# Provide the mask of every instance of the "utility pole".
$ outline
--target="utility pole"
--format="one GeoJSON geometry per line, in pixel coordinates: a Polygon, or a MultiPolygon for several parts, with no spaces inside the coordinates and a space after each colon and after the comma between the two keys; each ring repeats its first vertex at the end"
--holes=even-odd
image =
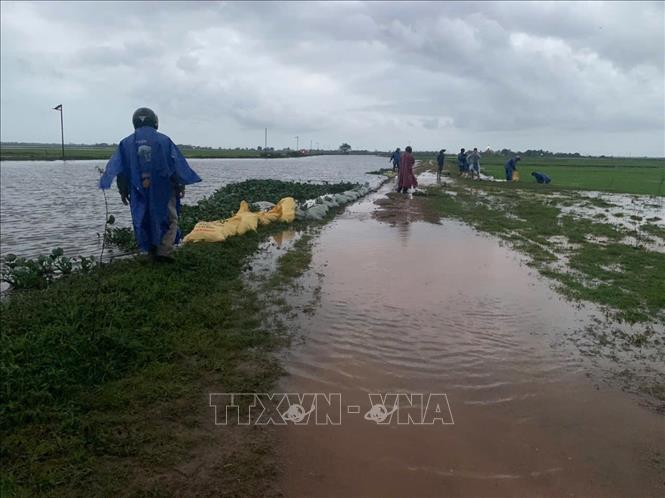
{"type": "Polygon", "coordinates": [[[267,149],[267,126],[265,129],[265,137],[264,146],[264,150],[267,149]]]}
{"type": "Polygon", "coordinates": [[[56,110],[60,112],[61,122],[61,139],[62,155],[62,159],[64,162],[65,158],[64,143],[64,131],[63,112],[63,108],[62,104],[59,104],[59,105],[53,108],[53,110],[56,110]]]}
{"type": "Polygon", "coordinates": [[[299,136],[297,136],[295,137],[296,141],[296,150],[299,150],[299,136]]]}
{"type": "Polygon", "coordinates": [[[312,147],[312,140],[310,140],[310,148],[309,149],[311,153],[312,147]]]}

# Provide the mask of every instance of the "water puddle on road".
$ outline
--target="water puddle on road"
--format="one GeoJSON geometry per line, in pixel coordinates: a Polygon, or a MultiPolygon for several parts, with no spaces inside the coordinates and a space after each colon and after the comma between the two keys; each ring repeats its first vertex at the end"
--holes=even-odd
{"type": "Polygon", "coordinates": [[[583,311],[559,298],[516,253],[459,222],[433,223],[408,205],[414,200],[391,195],[393,206],[386,206],[387,187],[350,207],[322,230],[315,244],[311,275],[322,274],[319,305],[312,314],[299,316],[297,327],[304,339],[283,353],[286,372],[278,391],[296,393],[341,393],[341,423],[337,425],[291,425],[278,427],[278,454],[282,467],[281,489],[287,497],[348,496],[405,497],[428,496],[658,496],[664,492],[663,418],[624,393],[588,379],[586,359],[562,337],[582,328],[588,318],[583,311]],[[365,415],[371,410],[370,393],[424,393],[445,393],[454,423],[433,425],[388,423],[378,424],[365,415]],[[374,212],[401,209],[387,216],[374,212]]]}

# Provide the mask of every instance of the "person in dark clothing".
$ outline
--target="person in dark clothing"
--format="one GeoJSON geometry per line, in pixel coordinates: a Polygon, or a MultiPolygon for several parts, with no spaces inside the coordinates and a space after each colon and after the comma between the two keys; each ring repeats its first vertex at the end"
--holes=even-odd
{"type": "Polygon", "coordinates": [[[446,149],[441,149],[438,155],[437,156],[437,180],[440,180],[441,175],[444,167],[445,159],[445,153],[446,149]]]}
{"type": "Polygon", "coordinates": [[[520,156],[517,156],[510,159],[505,163],[505,167],[506,181],[513,181],[513,173],[516,169],[517,171],[516,163],[521,160],[520,156]]]}
{"type": "Polygon", "coordinates": [[[460,175],[466,174],[468,170],[468,165],[466,153],[464,148],[461,148],[461,150],[457,157],[459,171],[460,175]]]}
{"type": "Polygon", "coordinates": [[[410,188],[414,188],[418,186],[417,180],[413,172],[413,168],[415,164],[415,160],[412,154],[412,147],[407,146],[403,155],[402,153],[398,177],[398,187],[397,191],[406,194],[410,188]]]}
{"type": "Polygon", "coordinates": [[[400,152],[400,148],[396,148],[396,149],[391,156],[389,160],[390,161],[392,161],[393,165],[393,171],[398,171],[400,163],[401,156],[400,152]]]}
{"type": "Polygon", "coordinates": [[[536,179],[537,183],[542,184],[548,184],[551,182],[551,178],[547,175],[543,173],[539,172],[532,172],[531,175],[536,179]]]}

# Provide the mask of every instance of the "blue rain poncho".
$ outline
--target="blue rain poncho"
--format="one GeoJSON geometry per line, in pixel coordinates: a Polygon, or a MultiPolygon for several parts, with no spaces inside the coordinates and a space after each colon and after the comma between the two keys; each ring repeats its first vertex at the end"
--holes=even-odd
{"type": "Polygon", "coordinates": [[[506,162],[504,167],[505,167],[506,180],[508,181],[512,181],[513,179],[513,172],[517,169],[516,165],[517,161],[517,158],[513,157],[506,162]]]}
{"type": "Polygon", "coordinates": [[[399,151],[394,151],[391,156],[390,160],[392,161],[394,166],[399,167],[400,161],[401,160],[399,151]]]}
{"type": "Polygon", "coordinates": [[[509,171],[507,170],[513,171],[517,169],[516,164],[517,163],[516,158],[510,158],[505,164],[505,170],[509,171]]]}
{"type": "MultiPolygon", "coordinates": [[[[168,204],[175,192],[183,186],[201,181],[200,177],[193,171],[180,151],[170,138],[151,127],[147,126],[136,129],[134,133],[121,141],[116,151],[108,163],[99,183],[101,190],[110,188],[115,177],[119,176],[119,187],[121,179],[127,183],[134,231],[138,245],[142,250],[147,251],[159,246],[169,226],[168,204]]],[[[179,196],[176,196],[176,211],[180,214],[181,205],[179,196]]],[[[178,229],[175,243],[180,240],[180,233],[178,229]]]]}
{"type": "Polygon", "coordinates": [[[465,152],[461,152],[457,155],[458,167],[459,171],[462,172],[468,171],[468,165],[467,156],[465,152]]]}
{"type": "Polygon", "coordinates": [[[539,172],[532,172],[532,176],[536,179],[537,183],[544,184],[549,184],[551,180],[551,178],[547,175],[543,173],[539,172]]]}

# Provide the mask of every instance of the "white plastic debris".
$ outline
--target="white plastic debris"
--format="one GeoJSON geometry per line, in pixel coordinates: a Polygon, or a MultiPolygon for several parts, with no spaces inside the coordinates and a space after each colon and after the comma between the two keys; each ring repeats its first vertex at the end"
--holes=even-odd
{"type": "Polygon", "coordinates": [[[276,204],[266,201],[259,201],[253,203],[252,206],[254,206],[260,210],[261,211],[268,211],[273,208],[276,204]]]}

